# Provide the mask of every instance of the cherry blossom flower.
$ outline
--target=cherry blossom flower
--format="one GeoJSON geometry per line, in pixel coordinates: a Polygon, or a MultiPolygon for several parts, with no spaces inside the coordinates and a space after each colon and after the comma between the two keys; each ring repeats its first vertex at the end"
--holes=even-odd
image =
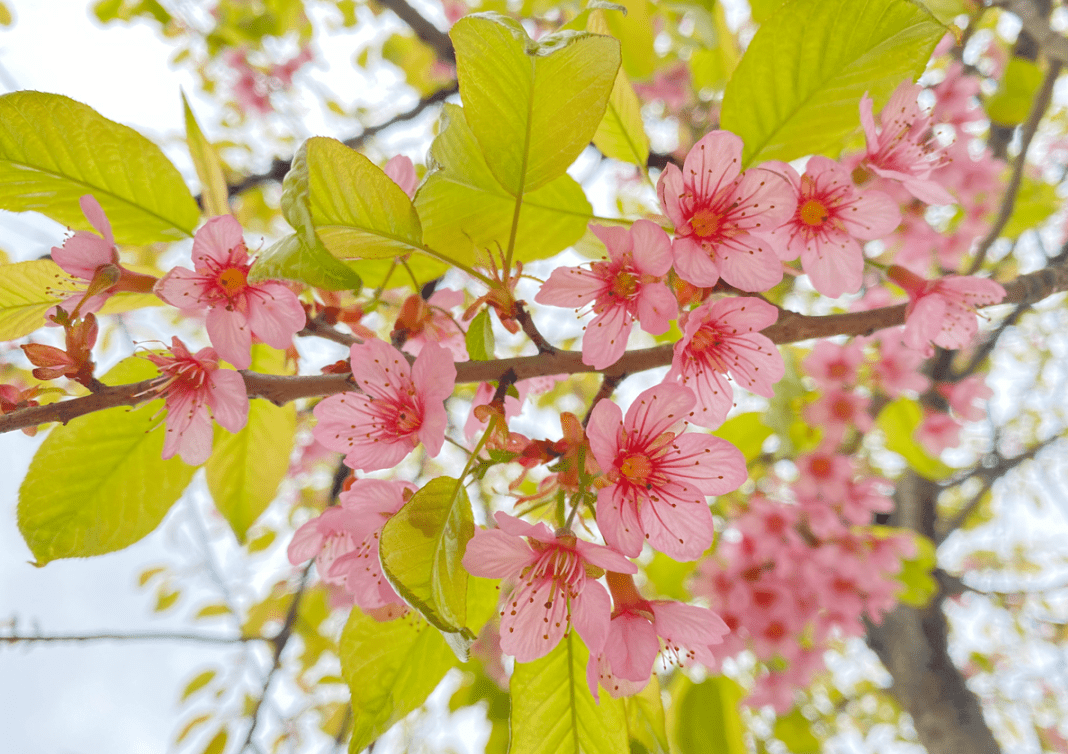
{"type": "MultiPolygon", "coordinates": [[[[472,441],[476,433],[487,427],[488,420],[478,416],[475,409],[481,406],[489,406],[496,390],[492,383],[480,383],[472,400],[470,412],[464,426],[464,435],[468,442],[472,441]]],[[[506,421],[514,417],[520,413],[527,394],[531,387],[530,382],[525,380],[515,384],[517,396],[506,394],[504,400],[504,417],[506,421]]]]}
{"type": "Polygon", "coordinates": [[[820,387],[831,387],[855,384],[858,368],[865,359],[860,344],[855,341],[840,345],[824,339],[815,344],[812,350],[802,363],[803,371],[815,380],[820,387]]]}
{"type": "Polygon", "coordinates": [[[927,352],[930,342],[945,349],[959,349],[968,345],[978,331],[977,307],[996,304],[1005,297],[1004,287],[992,280],[969,276],[949,276],[933,281],[926,280],[901,267],[892,266],[888,273],[891,280],[901,286],[909,296],[903,340],[908,347],[927,352]]]}
{"type": "Polygon", "coordinates": [[[448,349],[455,361],[466,361],[469,357],[466,347],[465,334],[455,318],[449,313],[449,309],[463,305],[464,292],[442,287],[425,299],[419,294],[410,295],[403,303],[391,335],[393,342],[404,341],[400,348],[416,357],[426,343],[435,342],[448,349]]]}
{"type": "Polygon", "coordinates": [[[362,610],[369,611],[391,605],[404,605],[403,601],[384,577],[379,558],[379,536],[386,523],[405,503],[418,488],[412,483],[372,479],[359,479],[339,495],[339,505],[328,509],[296,530],[288,549],[289,560],[294,566],[314,557],[320,577],[325,583],[343,586],[362,610]]]}
{"type": "Polygon", "coordinates": [[[837,387],[826,390],[820,398],[805,407],[803,411],[804,417],[812,426],[821,428],[823,432],[822,442],[830,446],[835,446],[841,441],[847,428],[855,427],[863,433],[869,431],[874,425],[868,410],[870,399],[857,393],[837,387]]]}
{"type": "Polygon", "coordinates": [[[984,405],[976,402],[989,400],[993,395],[993,390],[985,384],[985,377],[981,375],[974,375],[955,383],[944,383],[938,385],[938,390],[946,399],[953,411],[964,420],[971,421],[978,421],[986,417],[986,409],[984,405]]]}
{"type": "Polygon", "coordinates": [[[925,359],[924,354],[905,345],[901,337],[901,328],[896,328],[885,333],[880,341],[880,358],[872,366],[873,377],[877,383],[891,398],[899,396],[905,391],[923,392],[930,385],[930,380],[919,371],[919,367],[925,359]]]}
{"type": "Polygon", "coordinates": [[[867,241],[885,237],[901,223],[901,216],[896,203],[886,194],[874,190],[862,191],[856,188],[847,169],[831,159],[817,155],[808,161],[804,175],[800,175],[789,164],[777,163],[779,172],[788,179],[796,197],[796,210],[783,226],[772,232],[774,237],[783,239],[778,247],[784,262],[800,257],[803,270],[808,274],[814,288],[823,295],[833,298],[859,291],[863,280],[864,254],[858,240],[867,241]]]}
{"type": "Polygon", "coordinates": [[[915,439],[934,455],[938,457],[946,448],[957,447],[960,443],[960,432],[963,427],[961,423],[947,414],[936,411],[926,411],[923,420],[915,430],[914,435],[915,439]]]}
{"type": "Polygon", "coordinates": [[[247,423],[249,402],[243,377],[235,371],[219,367],[217,352],[209,346],[192,355],[180,338],[172,337],[171,355],[151,353],[145,355],[162,373],[154,382],[150,392],[164,398],[167,412],[165,441],[161,458],[168,459],[177,454],[189,465],[203,464],[211,454],[213,431],[209,409],[216,422],[231,432],[238,432],[247,423]]]}
{"type": "Polygon", "coordinates": [[[744,458],[738,449],[726,441],[706,434],[684,433],[684,420],[697,402],[692,392],[683,386],[662,383],[639,394],[624,417],[619,406],[606,398],[595,405],[587,430],[592,451],[609,484],[597,492],[597,524],[608,545],[630,557],[639,555],[645,539],[656,549],[677,560],[695,560],[713,543],[713,521],[706,497],[733,491],[748,478],[744,458]]]}
{"type": "Polygon", "coordinates": [[[598,681],[614,697],[637,693],[649,682],[656,657],[663,651],[668,662],[681,666],[696,660],[709,667],[715,667],[715,658],[708,647],[721,643],[728,630],[726,624],[712,610],[671,600],[645,600],[638,591],[631,575],[608,572],[606,578],[613,597],[614,605],[603,652],[599,655],[591,653],[587,667],[587,680],[594,698],[598,698],[598,681]]]}
{"type": "Polygon", "coordinates": [[[663,230],[649,220],[638,220],[629,229],[591,225],[590,229],[607,247],[608,259],[592,263],[589,269],[581,267],[556,268],[535,297],[537,303],[578,308],[591,303],[596,316],[586,329],[582,346],[584,363],[600,370],[616,362],[625,352],[628,334],[636,318],[645,332],[655,335],[665,334],[677,312],[677,303],[669,288],[661,281],[672,265],[671,243],[663,230]]]}
{"type": "Polygon", "coordinates": [[[698,141],[687,155],[682,171],[670,163],[661,175],[657,187],[661,206],[674,225],[676,237],[673,243],[676,270],[680,277],[693,285],[707,287],[715,285],[721,276],[728,284],[745,291],[765,291],[776,285],[782,278],[780,242],[768,234],[790,219],[796,208],[796,200],[787,181],[776,173],[758,168],[741,173],[742,140],[734,133],[714,130],[698,141]]]}
{"type": "MultiPolygon", "coordinates": [[[[86,194],[79,201],[83,214],[100,235],[85,231],[78,231],[64,241],[61,247],[53,247],[51,251],[52,260],[71,276],[88,283],[85,289],[65,298],[61,306],[73,317],[99,311],[111,293],[122,291],[150,292],[157,279],[152,276],[135,273],[121,266],[110,223],[98,201],[91,195],[86,194]]],[[[54,307],[46,316],[54,315],[54,307]]]]}
{"type": "Polygon", "coordinates": [[[608,633],[611,606],[607,590],[589,574],[599,569],[635,574],[637,567],[617,552],[607,547],[582,541],[567,531],[552,533],[544,523],[533,525],[499,511],[494,517],[500,529],[479,529],[468,543],[462,564],[471,574],[482,577],[512,579],[517,584],[505,600],[501,612],[501,649],[521,662],[529,662],[547,655],[573,625],[592,654],[601,651],[608,633]]]}
{"type": "Polygon", "coordinates": [[[230,215],[214,217],[195,233],[192,254],[195,271],[179,267],[171,270],[156,285],[156,294],[166,302],[186,312],[208,309],[206,325],[209,338],[221,357],[240,370],[251,365],[251,339],[253,335],[274,348],[285,349],[290,345],[293,335],[305,326],[306,315],[295,294],[283,283],[272,281],[249,283],[247,277],[251,265],[239,223],[230,215]]]}
{"type": "Polygon", "coordinates": [[[733,390],[726,377],[729,371],[734,380],[752,392],[769,398],[773,396],[773,384],[783,377],[785,368],[781,354],[772,341],[758,332],[777,321],[778,311],[774,306],[756,298],[736,297],[705,302],[685,316],[683,337],[674,345],[672,365],[665,381],[676,381],[692,390],[697,400],[695,408],[688,420],[699,426],[714,428],[722,424],[733,404],[733,390]]]}
{"type": "Polygon", "coordinates": [[[916,198],[926,203],[940,205],[956,203],[955,198],[930,175],[937,166],[942,148],[930,137],[931,115],[921,113],[917,99],[922,87],[906,82],[899,85],[880,114],[880,123],[877,131],[873,114],[873,100],[866,94],[861,98],[860,117],[867,143],[867,153],[862,165],[876,175],[899,182],[916,198]]]}
{"type": "Polygon", "coordinates": [[[397,464],[421,442],[431,456],[436,456],[443,446],[447,417],[443,402],[452,392],[456,375],[455,365],[447,350],[434,343],[426,344],[412,366],[396,348],[378,340],[370,340],[350,347],[350,363],[354,380],[363,393],[347,392],[324,399],[313,409],[317,422],[312,435],[330,450],[346,453],[345,462],[350,468],[367,471],[389,468],[397,464]]]}

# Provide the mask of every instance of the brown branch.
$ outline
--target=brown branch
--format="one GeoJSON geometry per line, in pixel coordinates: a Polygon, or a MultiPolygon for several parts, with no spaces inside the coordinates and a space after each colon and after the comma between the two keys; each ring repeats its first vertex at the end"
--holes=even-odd
{"type": "Polygon", "coordinates": [[[101,641],[122,641],[129,642],[152,641],[170,641],[225,645],[254,642],[273,642],[275,637],[257,636],[215,636],[207,634],[175,632],[99,632],[101,633],[28,635],[12,633],[0,636],[0,643],[12,645],[17,644],[44,644],[101,641]]]}
{"type": "MultiPolygon", "coordinates": [[[[598,370],[583,363],[581,351],[564,351],[489,361],[472,361],[457,363],[457,383],[496,382],[512,370],[517,380],[549,375],[599,372],[608,377],[631,374],[671,364],[674,344],[668,343],[649,348],[630,351],[609,368],[598,370]]],[[[786,311],[780,313],[779,321],[761,332],[775,343],[784,344],[839,335],[869,335],[879,330],[904,324],[906,305],[901,305],[857,312],[819,316],[809,316],[786,311]]],[[[135,405],[151,398],[152,379],[138,383],[107,387],[90,395],[45,405],[20,409],[0,416],[0,433],[53,422],[66,423],[77,417],[112,407],[135,405]]],[[[334,374],[295,376],[273,375],[242,371],[249,397],[267,399],[278,406],[299,399],[331,395],[356,389],[349,374],[334,374]]],[[[1068,266],[1058,265],[1025,275],[1005,284],[1006,296],[1002,303],[1031,304],[1068,288],[1068,266]]]]}
{"type": "Polygon", "coordinates": [[[297,336],[308,337],[319,337],[347,347],[359,343],[363,343],[362,339],[357,338],[353,335],[342,332],[336,329],[318,317],[308,318],[305,326],[301,331],[297,332],[297,336]]]}
{"type": "Polygon", "coordinates": [[[611,375],[605,374],[603,377],[597,393],[593,399],[582,421],[583,428],[587,427],[592,416],[593,411],[600,401],[609,398],[618,386],[628,375],[624,373],[611,375]]]}
{"type": "Polygon", "coordinates": [[[409,26],[422,42],[433,49],[440,59],[452,62],[456,61],[452,44],[448,35],[437,28],[404,0],[377,0],[378,4],[390,10],[409,26]]]}
{"type": "Polygon", "coordinates": [[[559,351],[547,341],[537,328],[523,301],[517,301],[515,307],[515,318],[520,324],[524,332],[535,345],[540,353],[555,353],[559,351]]]}
{"type": "Polygon", "coordinates": [[[978,246],[976,254],[967,274],[971,275],[980,269],[990,249],[1008,223],[1013,213],[1021,186],[1029,148],[1041,120],[1050,104],[1054,87],[1063,64],[1055,59],[1050,65],[1039,91],[1036,95],[1030,112],[1021,132],[1021,142],[1020,151],[1014,162],[1012,175],[1004,193],[998,213],[993,224],[978,246]]]}
{"type": "Polygon", "coordinates": [[[1005,2],[995,2],[990,4],[994,7],[999,7],[1017,16],[1020,20],[1023,33],[1030,37],[1035,46],[1039,47],[1044,55],[1051,60],[1064,64],[1068,64],[1068,39],[1052,30],[1040,11],[1046,8],[1039,8],[1033,0],[1009,0],[1005,2]]]}

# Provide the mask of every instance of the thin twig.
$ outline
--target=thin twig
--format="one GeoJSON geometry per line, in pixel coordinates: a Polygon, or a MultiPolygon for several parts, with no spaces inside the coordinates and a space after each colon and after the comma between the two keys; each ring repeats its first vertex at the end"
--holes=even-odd
{"type": "Polygon", "coordinates": [[[515,305],[516,319],[520,324],[524,332],[535,345],[540,353],[557,353],[558,349],[551,345],[540,332],[535,325],[532,318],[523,301],[517,301],[515,305]]]}
{"type": "Polygon", "coordinates": [[[451,41],[448,35],[440,30],[404,0],[377,0],[378,4],[392,11],[413,30],[420,40],[435,51],[438,57],[449,62],[455,62],[455,55],[451,41]]]}
{"type": "Polygon", "coordinates": [[[628,376],[625,372],[620,374],[610,375],[606,374],[603,378],[598,391],[591,403],[582,421],[583,428],[586,428],[592,416],[593,411],[600,401],[609,398],[618,386],[628,376]]]}
{"type": "Polygon", "coordinates": [[[974,259],[966,274],[973,275],[980,269],[990,249],[1011,219],[1022,182],[1028,151],[1039,124],[1051,101],[1054,86],[1064,63],[1055,59],[1050,65],[1041,87],[1034,100],[1027,120],[1024,124],[1021,133],[1021,144],[1019,153],[1014,161],[1013,170],[1009,183],[1003,195],[998,214],[989,231],[980,242],[974,259]]]}
{"type": "Polygon", "coordinates": [[[102,632],[98,633],[68,634],[12,634],[0,635],[0,643],[12,644],[59,643],[106,641],[140,642],[165,641],[192,642],[207,644],[229,645],[253,642],[273,642],[275,637],[257,636],[216,636],[208,634],[176,632],[102,632]]]}
{"type": "Polygon", "coordinates": [[[352,335],[339,331],[326,322],[319,316],[308,318],[305,327],[295,335],[306,337],[319,337],[347,347],[363,342],[363,340],[352,335]]]}

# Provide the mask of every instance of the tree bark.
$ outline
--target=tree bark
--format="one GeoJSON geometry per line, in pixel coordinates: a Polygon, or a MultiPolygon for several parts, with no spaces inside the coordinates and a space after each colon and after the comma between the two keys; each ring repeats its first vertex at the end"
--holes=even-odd
{"type": "MultiPolygon", "coordinates": [[[[930,754],[1000,754],[1000,748],[984,718],[979,700],[967,687],[963,676],[948,655],[948,626],[942,607],[946,594],[940,589],[930,603],[921,609],[900,605],[887,615],[880,625],[868,624],[867,640],[894,679],[889,692],[912,717],[919,738],[930,754]]],[[[909,528],[933,539],[935,534],[935,507],[940,486],[908,470],[899,481],[895,494],[896,508],[890,519],[891,525],[909,528]]]]}

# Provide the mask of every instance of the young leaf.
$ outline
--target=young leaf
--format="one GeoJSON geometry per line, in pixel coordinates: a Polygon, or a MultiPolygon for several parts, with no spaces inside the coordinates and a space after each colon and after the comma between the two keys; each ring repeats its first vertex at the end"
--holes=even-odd
{"type": "Polygon", "coordinates": [[[356,609],[352,610],[340,640],[339,651],[343,675],[350,688],[353,716],[349,752],[357,754],[410,712],[422,705],[444,676],[457,662],[441,635],[415,613],[387,622],[378,622],[356,609]]]}
{"type": "Polygon", "coordinates": [[[666,716],[658,677],[654,674],[644,689],[633,696],[624,698],[629,735],[632,741],[638,741],[648,752],[669,752],[666,724],[666,716]]]}
{"type": "MultiPolygon", "coordinates": [[[[247,530],[273,500],[280,484],[287,473],[296,430],[296,409],[292,403],[279,407],[260,398],[250,401],[247,425],[235,435],[216,427],[214,449],[205,469],[208,488],[217,507],[230,524],[239,542],[244,544],[247,530]]],[[[286,374],[285,353],[261,344],[253,345],[251,370],[272,374],[286,374]]]]}
{"type": "Polygon", "coordinates": [[[385,524],[380,537],[380,556],[384,573],[399,594],[434,626],[445,633],[460,634],[473,641],[474,635],[466,628],[468,575],[461,562],[467,543],[474,534],[474,522],[470,502],[465,488],[458,480],[448,477],[438,477],[425,485],[385,524]]]}
{"type": "Polygon", "coordinates": [[[202,132],[186,97],[183,91],[182,98],[186,131],[186,140],[201,186],[201,199],[205,216],[211,217],[230,213],[228,197],[228,189],[219,159],[212,144],[208,141],[202,132]]]}
{"type": "Polygon", "coordinates": [[[519,197],[565,174],[568,167],[591,140],[602,118],[620,63],[619,43],[613,39],[581,32],[564,31],[532,41],[517,21],[494,14],[475,14],[459,20],[449,32],[456,52],[458,82],[468,121],[493,175],[512,196],[519,197]]]}
{"type": "Polygon", "coordinates": [[[760,413],[750,412],[732,417],[712,433],[715,435],[730,442],[742,452],[747,463],[751,462],[761,454],[764,441],[772,434],[772,429],[763,424],[760,413]]]}
{"type": "MultiPolygon", "coordinates": [[[[648,162],[649,144],[641,115],[641,105],[625,71],[621,67],[617,73],[604,116],[592,138],[595,145],[605,156],[644,167],[648,162]]],[[[594,10],[590,15],[587,27],[589,31],[600,34],[609,34],[609,27],[603,10],[594,10]]]]}
{"type": "MultiPolygon", "coordinates": [[[[39,567],[59,558],[86,557],[116,551],[135,543],[155,529],[188,484],[196,470],[176,457],[165,461],[161,457],[165,432],[158,426],[161,401],[157,400],[135,409],[114,408],[74,419],[68,425],[56,427],[39,447],[19,491],[18,526],[39,567]]],[[[109,385],[134,382],[152,377],[157,373],[148,360],[131,357],[119,363],[102,378],[109,385]]]]}
{"type": "Polygon", "coordinates": [[[812,723],[803,714],[799,708],[794,707],[790,712],[777,718],[773,731],[774,736],[786,745],[787,749],[793,754],[818,754],[822,749],[820,741],[812,732],[812,723]]]}
{"type": "Polygon", "coordinates": [[[614,699],[601,689],[599,705],[592,697],[586,679],[586,667],[589,653],[575,631],[570,631],[551,653],[531,663],[517,663],[510,685],[512,706],[510,754],[617,754],[628,751],[626,715],[621,699],[614,699]]]}
{"type": "Polygon", "coordinates": [[[495,340],[488,309],[483,309],[474,318],[469,326],[465,337],[468,356],[474,361],[486,361],[494,359],[495,340]]]}
{"type": "Polygon", "coordinates": [[[217,674],[215,670],[210,669],[202,672],[189,681],[183,690],[180,701],[184,701],[197,692],[206,686],[214,679],[217,674]]]}
{"type": "Polygon", "coordinates": [[[0,96],[0,208],[13,211],[35,210],[75,230],[93,230],[80,210],[79,197],[92,193],[108,217],[117,243],[139,245],[190,238],[201,213],[177,169],[156,145],[132,129],[106,119],[91,108],[65,96],[32,91],[20,91],[0,96]]]}
{"type": "Polygon", "coordinates": [[[878,107],[903,80],[913,81],[924,69],[932,51],[945,32],[945,27],[914,0],[792,0],[777,10],[757,32],[725,90],[721,118],[721,126],[744,139],[743,164],[772,159],[785,160],[840,147],[843,138],[859,126],[859,99],[868,91],[878,107]]]}
{"type": "Polygon", "coordinates": [[[744,754],[748,751],[743,738],[743,727],[738,707],[744,692],[737,683],[724,676],[711,677],[697,685],[680,673],[672,691],[673,703],[671,708],[675,747],[679,754],[704,754],[711,751],[720,754],[744,754]]]}
{"type": "MultiPolygon", "coordinates": [[[[461,108],[446,103],[443,111],[441,128],[431,147],[431,157],[436,170],[430,174],[416,196],[415,204],[422,222],[425,244],[450,258],[469,264],[476,260],[476,250],[493,249],[508,243],[515,214],[516,200],[501,186],[488,167],[461,108]]],[[[512,257],[524,261],[549,257],[581,238],[593,211],[580,185],[568,175],[562,175],[536,191],[524,194],[512,257]]]]}
{"type": "Polygon", "coordinates": [[[281,205],[283,215],[296,233],[277,242],[260,254],[249,275],[249,280],[254,282],[265,279],[276,278],[295,280],[326,290],[358,290],[362,284],[360,277],[351,269],[332,255],[323,244],[315,228],[311,207],[311,180],[308,159],[308,142],[304,142],[294,156],[290,169],[284,178],[281,205]]]}

